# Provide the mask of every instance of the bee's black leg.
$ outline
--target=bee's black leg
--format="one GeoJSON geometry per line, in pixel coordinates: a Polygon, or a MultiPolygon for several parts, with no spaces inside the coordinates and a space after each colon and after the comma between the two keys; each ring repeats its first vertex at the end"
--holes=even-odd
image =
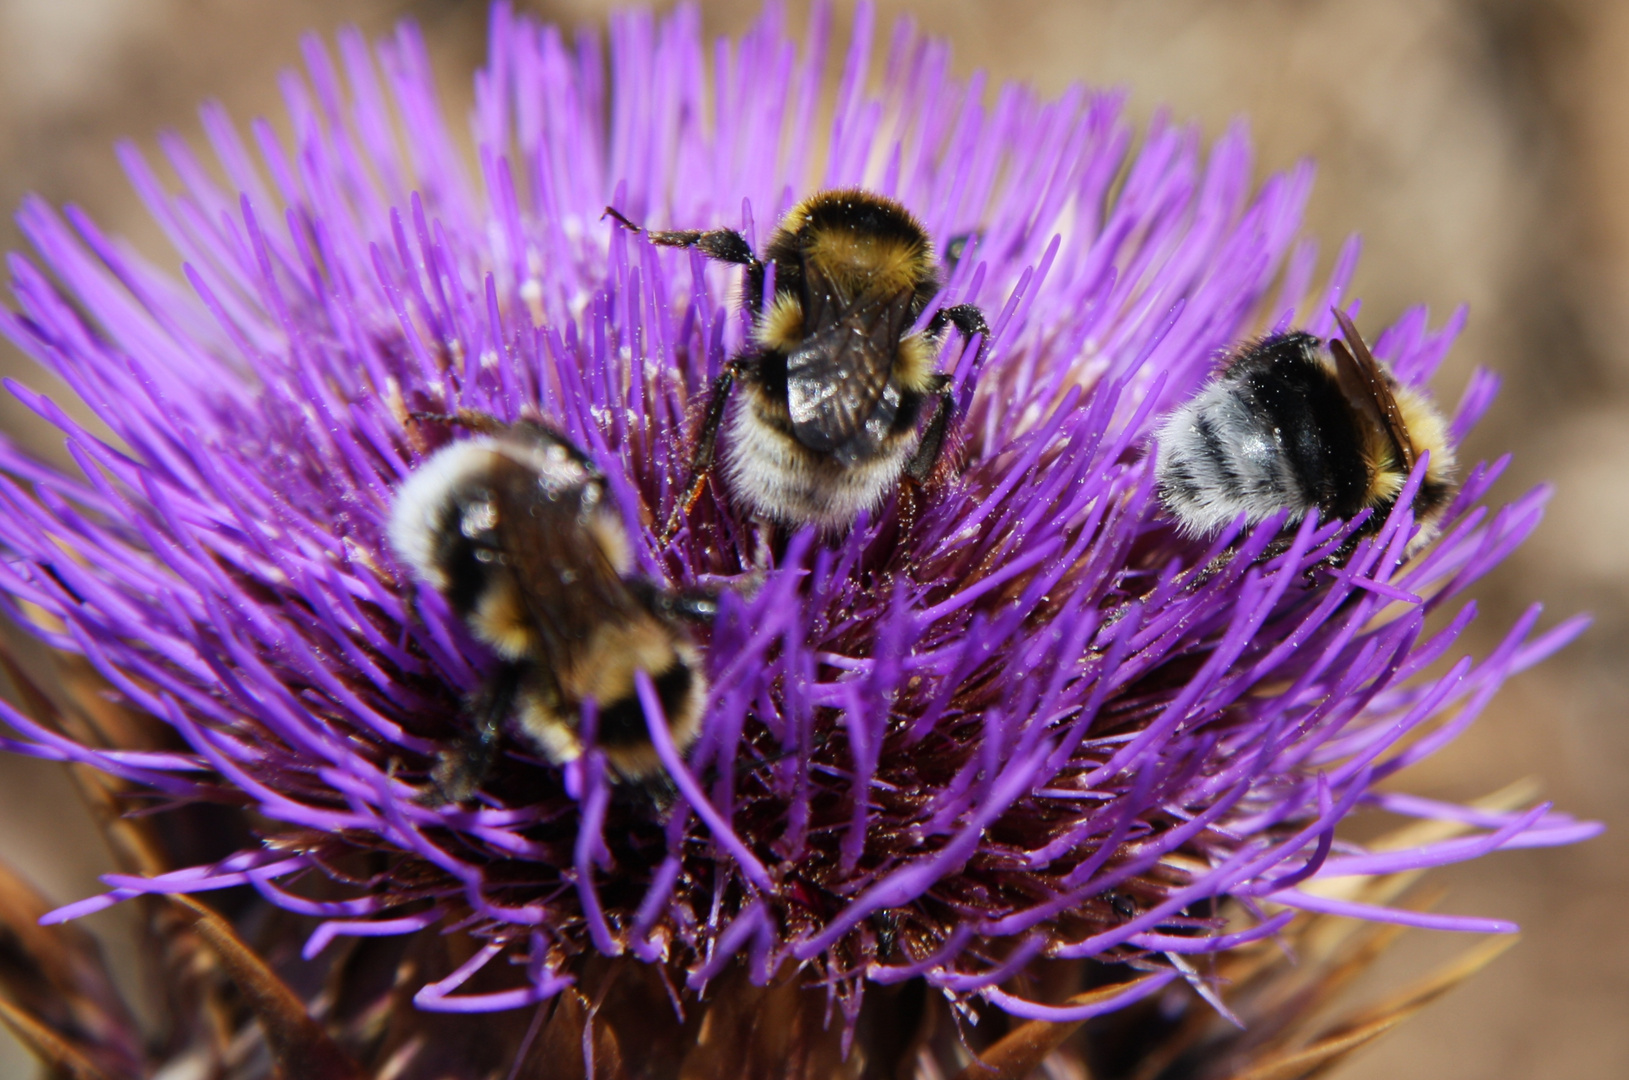
{"type": "MultiPolygon", "coordinates": [[[[1350,534],[1329,554],[1304,568],[1301,575],[1304,587],[1310,590],[1318,588],[1324,575],[1335,576],[1350,559],[1360,541],[1371,531],[1365,528],[1350,534]]],[[[1287,529],[1265,547],[1256,560],[1256,564],[1264,564],[1285,555],[1293,548],[1296,537],[1293,530],[1287,529]]]]}
{"type": "Polygon", "coordinates": [[[1332,552],[1304,570],[1304,579],[1309,588],[1317,587],[1321,575],[1337,576],[1339,571],[1349,562],[1359,544],[1365,537],[1373,534],[1378,529],[1370,529],[1367,522],[1365,527],[1356,530],[1345,538],[1332,552]]]}
{"type": "Polygon", "coordinates": [[[719,261],[747,267],[751,271],[762,274],[762,264],[739,231],[725,229],[706,231],[648,231],[647,236],[657,245],[697,249],[706,256],[719,261]]]}
{"type": "Polygon", "coordinates": [[[699,623],[711,623],[718,615],[718,598],[715,594],[704,591],[689,591],[670,595],[668,599],[672,612],[680,618],[699,623]]]}
{"type": "Polygon", "coordinates": [[[884,909],[871,916],[869,920],[875,935],[877,954],[878,958],[888,958],[894,953],[904,922],[894,910],[884,909]]]}
{"type": "Polygon", "coordinates": [[[632,221],[615,208],[607,206],[602,216],[601,221],[608,217],[630,231],[638,232],[643,231],[642,227],[632,221]]]}
{"type": "Polygon", "coordinates": [[[613,798],[635,803],[646,817],[661,819],[680,800],[681,792],[677,785],[665,771],[644,777],[638,784],[617,784],[613,789],[613,798]]]}
{"type": "Polygon", "coordinates": [[[752,770],[769,767],[796,755],[803,755],[809,757],[826,747],[832,736],[830,732],[812,734],[809,746],[782,750],[769,757],[758,756],[752,764],[752,770]]]}
{"type": "Polygon", "coordinates": [[[942,452],[954,410],[951,396],[947,390],[941,390],[936,396],[936,406],[917,449],[905,466],[904,476],[920,484],[925,483],[932,474],[942,452]]]}
{"type": "Polygon", "coordinates": [[[642,578],[624,579],[630,590],[648,608],[661,617],[699,623],[710,623],[716,618],[718,607],[718,594],[704,589],[688,589],[677,593],[665,590],[642,578]]]}
{"type": "MultiPolygon", "coordinates": [[[[913,530],[925,496],[923,489],[935,470],[943,451],[945,441],[954,412],[954,406],[949,391],[941,390],[936,396],[936,405],[922,438],[915,452],[906,464],[900,483],[898,505],[898,535],[903,538],[913,530]]],[[[941,381],[949,382],[941,376],[941,381]]]]}
{"type": "Polygon", "coordinates": [[[938,310],[930,320],[927,330],[929,336],[937,339],[942,335],[946,324],[954,325],[969,341],[977,335],[983,335],[988,340],[988,326],[981,309],[971,304],[962,304],[938,310]]]}
{"type": "Polygon", "coordinates": [[[706,231],[688,230],[665,231],[644,229],[613,208],[607,207],[604,216],[610,217],[627,229],[637,232],[644,231],[652,242],[657,245],[697,249],[709,258],[728,263],[745,266],[761,274],[763,266],[740,233],[734,230],[724,229],[706,231]]]}
{"type": "Polygon", "coordinates": [[[513,709],[523,673],[523,664],[505,663],[467,701],[465,711],[468,727],[458,744],[442,753],[432,774],[440,795],[448,802],[461,803],[470,799],[485,779],[495,759],[504,724],[513,709]]]}
{"type": "Polygon", "coordinates": [[[1277,536],[1266,545],[1256,559],[1256,564],[1262,564],[1285,555],[1294,545],[1296,538],[1294,531],[1287,529],[1277,536]]]}
{"type": "Polygon", "coordinates": [[[735,380],[741,372],[742,361],[732,360],[714,382],[706,413],[697,434],[686,486],[676,503],[660,540],[665,547],[675,536],[699,499],[712,469],[719,430],[722,424],[729,395],[735,380]]]}
{"type": "Polygon", "coordinates": [[[1137,911],[1135,903],[1128,897],[1123,894],[1112,892],[1102,894],[1102,898],[1106,901],[1115,914],[1123,920],[1128,921],[1136,917],[1137,911]]]}
{"type": "MultiPolygon", "coordinates": [[[[1266,545],[1256,558],[1255,565],[1264,565],[1287,554],[1295,546],[1296,534],[1293,529],[1287,528],[1266,545]]],[[[1304,588],[1311,590],[1318,586],[1320,572],[1333,569],[1332,556],[1309,566],[1302,571],[1302,583],[1304,588]]],[[[1208,574],[1195,582],[1200,585],[1212,575],[1208,574]]],[[[1219,556],[1217,562],[1217,569],[1224,564],[1223,557],[1219,556]]]]}

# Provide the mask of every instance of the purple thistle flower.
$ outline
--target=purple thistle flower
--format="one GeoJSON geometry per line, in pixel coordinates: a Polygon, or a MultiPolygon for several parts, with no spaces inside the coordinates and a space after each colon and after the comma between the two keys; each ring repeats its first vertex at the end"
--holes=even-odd
{"type": "MultiPolygon", "coordinates": [[[[1379,782],[1451,742],[1506,679],[1577,635],[1578,618],[1540,632],[1535,607],[1481,661],[1449,658],[1476,610],[1458,596],[1520,543],[1540,519],[1543,489],[1492,511],[1482,502],[1506,461],[1470,467],[1435,545],[1406,561],[1409,497],[1316,589],[1306,574],[1340,544],[1346,523],[1305,521],[1276,554],[1277,521],[1196,545],[1159,512],[1147,442],[1159,417],[1190,396],[1240,337],[1295,325],[1327,338],[1358,254],[1354,240],[1315,287],[1316,246],[1296,233],[1313,174],[1304,166],[1254,188],[1248,136],[1236,127],[1204,154],[1196,131],[1156,119],[1136,150],[1118,98],[1074,87],[1056,100],[950,77],[947,47],[899,28],[874,95],[870,11],[857,15],[828,132],[816,119],[832,13],[819,4],[799,47],[773,5],[743,39],[707,50],[695,8],[614,18],[607,54],[592,34],[573,42],[499,4],[475,92],[473,172],[440,112],[422,42],[410,26],[376,49],[343,34],[336,58],[308,41],[306,77],[283,82],[295,140],[202,113],[225,187],[179,139],[163,140],[177,192],[130,146],[120,158],[184,261],[182,283],[103,234],[83,214],[30,201],[19,216],[43,266],[13,255],[8,335],[71,387],[114,437],[106,440],[25,386],[11,391],[62,430],[81,475],[64,475],[0,445],[0,603],[47,643],[85,658],[126,702],[174,727],[174,749],[85,746],[8,707],[9,750],[91,765],[152,791],[161,807],[209,800],[254,810],[262,841],[221,861],[152,878],[110,874],[108,893],[53,912],[62,921],[138,895],[247,887],[314,921],[308,957],[338,938],[462,929],[482,946],[416,993],[422,1009],[483,1012],[544,1001],[572,983],[596,953],[662,967],[689,1001],[732,973],[825,986],[853,1028],[868,986],[920,979],[961,1003],[981,998],[1018,1017],[1069,1021],[1124,1006],[1184,977],[1213,993],[1191,958],[1274,936],[1302,911],[1496,933],[1509,924],[1354,902],[1326,883],[1470,859],[1498,848],[1570,843],[1597,831],[1547,808],[1492,814],[1378,790],[1379,782]],[[724,591],[707,650],[711,692],[699,740],[681,757],[658,722],[651,733],[679,796],[669,803],[608,782],[597,760],[561,771],[516,739],[475,805],[439,804],[428,777],[492,659],[434,592],[416,587],[384,542],[393,491],[429,451],[408,412],[460,410],[547,417],[603,469],[646,577],[724,591]],[[831,545],[800,532],[774,556],[757,527],[708,494],[670,547],[656,540],[685,478],[687,416],[748,329],[733,291],[738,275],[601,221],[606,204],[656,228],[740,227],[754,244],[808,191],[850,184],[898,198],[939,238],[975,236],[936,303],[977,303],[992,316],[987,350],[954,344],[943,358],[961,413],[957,469],[904,524],[893,503],[831,545]],[[1013,991],[1011,977],[1042,958],[1098,961],[1124,989],[1072,1007],[1013,991]],[[1404,850],[1370,851],[1335,834],[1359,808],[1458,823],[1471,833],[1404,850]]],[[[1462,311],[1436,330],[1414,309],[1373,343],[1403,381],[1424,384],[1464,324],[1462,311]]],[[[1451,415],[1457,442],[1492,403],[1497,380],[1479,371],[1451,415]]]]}

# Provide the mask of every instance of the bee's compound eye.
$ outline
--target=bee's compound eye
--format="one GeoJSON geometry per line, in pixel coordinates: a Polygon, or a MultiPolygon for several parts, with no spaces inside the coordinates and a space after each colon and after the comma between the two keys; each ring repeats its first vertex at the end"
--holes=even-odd
{"type": "Polygon", "coordinates": [[[461,517],[460,530],[463,536],[472,539],[482,534],[492,531],[497,525],[497,510],[491,499],[481,499],[467,505],[461,517]]]}

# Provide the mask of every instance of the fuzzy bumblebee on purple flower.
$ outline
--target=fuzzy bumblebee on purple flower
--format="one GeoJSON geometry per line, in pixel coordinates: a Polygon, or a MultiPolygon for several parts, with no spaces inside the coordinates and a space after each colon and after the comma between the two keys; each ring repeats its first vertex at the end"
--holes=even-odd
{"type": "Polygon", "coordinates": [[[819,120],[830,7],[794,43],[776,6],[741,40],[704,48],[695,9],[617,16],[607,50],[497,6],[467,156],[441,118],[422,43],[409,27],[375,49],[351,33],[285,83],[293,140],[203,113],[224,186],[175,138],[164,142],[179,192],[127,148],[125,166],[182,257],[179,277],[150,266],[78,213],[28,203],[20,218],[43,266],[15,256],[7,334],[78,393],[110,438],[20,385],[14,392],[65,433],[74,474],[0,446],[0,584],[10,616],[73,659],[95,703],[6,709],[11,750],[93,767],[122,818],[109,893],[50,913],[54,923],[130,898],[219,890],[214,908],[153,905],[154,931],[219,974],[175,982],[239,1023],[176,1021],[155,1041],[77,975],[5,1008],[40,1054],[124,1078],[193,1052],[224,1076],[544,1076],[568,1059],[586,1075],[1022,1075],[1046,1061],[1089,1063],[1094,1076],[1229,1076],[1297,1060],[1324,1067],[1423,999],[1335,1022],[1316,1011],[1380,924],[1502,932],[1508,924],[1412,909],[1400,891],[1416,871],[1506,847],[1570,843],[1595,829],[1513,795],[1470,808],[1404,795],[1382,781],[1452,741],[1506,678],[1576,635],[1576,619],[1540,632],[1535,608],[1485,658],[1452,658],[1475,608],[1456,599],[1537,524],[1543,491],[1493,511],[1481,505],[1503,463],[1455,468],[1453,449],[1493,399],[1494,378],[1480,372],[1445,419],[1422,387],[1459,330],[1412,311],[1368,346],[1349,321],[1353,244],[1316,287],[1317,247],[1296,237],[1310,169],[1252,184],[1247,139],[1234,129],[1203,156],[1195,132],[1156,121],[1135,150],[1117,98],[1076,88],[1055,100],[951,77],[946,47],[901,28],[874,67],[870,14],[857,16],[829,121],[819,120]],[[1359,810],[1416,819],[1386,840],[1358,846],[1336,829],[1359,810]],[[189,823],[224,810],[236,825],[200,849],[189,823]],[[61,1022],[51,999],[99,1022],[61,1022]]]}

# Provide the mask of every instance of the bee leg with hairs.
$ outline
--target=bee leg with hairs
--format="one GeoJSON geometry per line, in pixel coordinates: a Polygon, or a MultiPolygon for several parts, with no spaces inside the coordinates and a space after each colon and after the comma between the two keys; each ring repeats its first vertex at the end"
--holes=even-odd
{"type": "MultiPolygon", "coordinates": [[[[1344,577],[1344,569],[1363,540],[1374,535],[1384,526],[1385,516],[1376,514],[1361,526],[1350,533],[1326,556],[1304,570],[1304,579],[1308,588],[1315,588],[1321,583],[1320,578],[1326,574],[1331,579],[1344,577]]],[[[1354,590],[1353,596],[1362,595],[1362,590],[1354,590]]]]}
{"type": "MultiPolygon", "coordinates": [[[[935,408],[918,448],[906,466],[904,474],[921,483],[926,481],[938,459],[953,416],[954,404],[949,392],[952,376],[941,372],[935,379],[936,384],[929,394],[936,399],[935,408]]],[[[960,304],[938,310],[929,321],[925,335],[936,343],[941,341],[947,326],[954,326],[968,343],[979,338],[981,351],[989,336],[989,329],[981,309],[971,304],[960,304]]]]}
{"type": "Polygon", "coordinates": [[[723,229],[705,231],[689,230],[647,230],[633,222],[615,208],[607,207],[602,217],[609,217],[628,230],[635,232],[645,232],[652,243],[663,246],[697,249],[707,257],[731,264],[746,266],[755,273],[755,279],[761,280],[763,265],[741,234],[737,230],[723,229]]]}
{"type": "Polygon", "coordinates": [[[939,461],[954,413],[954,404],[948,390],[950,378],[940,374],[936,380],[938,385],[932,396],[936,402],[933,413],[916,450],[906,464],[901,477],[898,505],[898,533],[902,538],[913,530],[925,496],[925,489],[939,461]]]}
{"type": "MultiPolygon", "coordinates": [[[[661,541],[664,546],[672,541],[700,498],[713,467],[719,431],[722,425],[730,391],[752,358],[744,357],[730,360],[712,384],[707,409],[698,431],[685,486],[662,533],[661,541]]],[[[749,274],[748,305],[755,313],[760,307],[765,268],[739,231],[724,229],[707,231],[687,230],[665,231],[644,229],[613,208],[607,206],[605,215],[630,231],[645,232],[652,243],[664,246],[696,249],[709,258],[730,264],[746,266],[749,274]]]]}
{"type": "MultiPolygon", "coordinates": [[[[914,526],[923,496],[923,489],[928,482],[939,460],[954,414],[954,403],[949,391],[952,377],[940,372],[930,395],[937,402],[918,447],[906,464],[902,475],[900,507],[900,535],[907,535],[914,526]]],[[[981,310],[973,304],[963,304],[941,309],[929,320],[925,335],[936,342],[941,339],[947,326],[954,326],[970,344],[975,338],[988,341],[988,327],[981,310]]]]}
{"type": "Polygon", "coordinates": [[[646,583],[639,583],[649,588],[651,608],[660,615],[700,625],[711,625],[716,618],[718,610],[718,597],[715,593],[703,590],[697,590],[673,593],[651,587],[646,583]]]}
{"type": "Polygon", "coordinates": [[[939,338],[947,324],[953,325],[969,340],[980,334],[988,336],[988,327],[981,309],[972,304],[960,304],[938,310],[929,321],[928,332],[930,337],[939,338]]]}
{"type": "Polygon", "coordinates": [[[725,363],[723,372],[715,379],[709,392],[707,408],[697,432],[685,486],[677,499],[660,539],[664,547],[672,541],[699,500],[713,469],[719,431],[722,426],[729,397],[735,382],[753,358],[736,358],[725,363]]]}

